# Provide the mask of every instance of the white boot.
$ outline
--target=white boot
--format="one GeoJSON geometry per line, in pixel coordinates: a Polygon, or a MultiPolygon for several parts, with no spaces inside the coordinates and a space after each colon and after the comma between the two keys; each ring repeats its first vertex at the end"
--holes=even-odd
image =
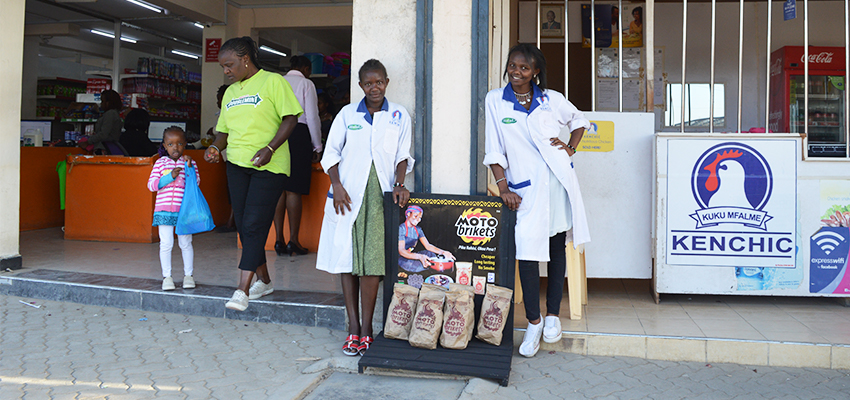
{"type": "Polygon", "coordinates": [[[533,357],[539,351],[541,336],[543,332],[543,321],[542,321],[536,325],[529,323],[522,343],[519,348],[519,353],[526,357],[533,357]]]}

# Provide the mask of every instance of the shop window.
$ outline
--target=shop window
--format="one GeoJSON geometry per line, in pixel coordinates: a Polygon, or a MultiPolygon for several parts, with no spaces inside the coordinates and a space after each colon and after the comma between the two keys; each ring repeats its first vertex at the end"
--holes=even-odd
{"type": "MultiPolygon", "coordinates": [[[[685,85],[684,120],[685,127],[700,127],[706,130],[709,126],[710,114],[710,83],[689,83],[685,85]]],[[[668,83],[666,87],[665,100],[664,127],[680,127],[682,123],[682,83],[668,83]]],[[[726,126],[725,113],[725,84],[715,82],[714,99],[714,128],[721,128],[726,126]]]]}

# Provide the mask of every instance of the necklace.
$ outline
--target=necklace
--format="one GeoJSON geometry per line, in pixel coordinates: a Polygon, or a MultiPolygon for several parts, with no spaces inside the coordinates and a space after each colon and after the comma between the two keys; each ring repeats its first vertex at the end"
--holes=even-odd
{"type": "Polygon", "coordinates": [[[522,94],[516,93],[515,91],[515,96],[518,102],[522,105],[528,104],[531,100],[532,95],[532,91],[522,94]]]}

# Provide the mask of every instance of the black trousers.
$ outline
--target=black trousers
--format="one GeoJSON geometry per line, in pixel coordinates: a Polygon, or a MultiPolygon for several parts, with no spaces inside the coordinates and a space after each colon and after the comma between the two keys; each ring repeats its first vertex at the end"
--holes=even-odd
{"type": "MultiPolygon", "coordinates": [[[[560,305],[563,295],[565,281],[566,267],[565,241],[567,232],[561,232],[549,238],[549,246],[550,260],[548,264],[547,302],[547,313],[559,316],[560,305]]],[[[527,319],[530,321],[539,318],[541,314],[539,305],[540,289],[539,262],[519,260],[519,272],[527,319]]]]}
{"type": "Polygon", "coordinates": [[[266,263],[266,258],[264,246],[274,217],[276,205],[283,191],[283,186],[286,175],[242,167],[228,162],[226,168],[230,197],[234,214],[234,219],[243,249],[238,269],[249,271],[256,271],[258,267],[266,263]]]}

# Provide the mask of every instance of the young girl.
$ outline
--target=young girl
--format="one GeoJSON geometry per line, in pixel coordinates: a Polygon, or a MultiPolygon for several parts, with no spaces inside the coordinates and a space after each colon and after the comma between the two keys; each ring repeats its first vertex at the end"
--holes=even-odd
{"type": "MultiPolygon", "coordinates": [[[[194,168],[199,183],[200,179],[195,162],[187,155],[183,155],[187,143],[185,133],[180,127],[173,126],[165,129],[163,136],[163,147],[167,154],[159,158],[154,165],[147,185],[149,190],[157,192],[153,220],[153,226],[159,226],[160,248],[160,257],[163,279],[162,290],[174,290],[175,286],[171,274],[171,255],[174,239],[174,233],[180,207],[182,203],[185,184],[185,176],[184,167],[186,162],[190,162],[194,168]]],[[[195,287],[193,276],[193,256],[192,235],[178,235],[178,240],[182,253],[184,269],[183,289],[190,289],[195,287]]]]}
{"type": "Polygon", "coordinates": [[[402,207],[407,203],[410,194],[403,184],[405,175],[411,171],[414,161],[409,152],[411,141],[411,120],[406,109],[385,99],[385,91],[389,82],[385,67],[378,61],[373,59],[366,62],[359,71],[359,84],[366,97],[361,102],[345,106],[337,116],[332,125],[321,164],[330,177],[332,187],[326,203],[317,257],[317,268],[335,274],[341,274],[344,299],[349,321],[349,334],[343,345],[343,353],[352,357],[364,353],[372,342],[372,320],[380,278],[385,272],[384,243],[383,192],[392,191],[395,202],[402,207]],[[362,303],[362,322],[358,314],[358,297],[362,303]]]}

